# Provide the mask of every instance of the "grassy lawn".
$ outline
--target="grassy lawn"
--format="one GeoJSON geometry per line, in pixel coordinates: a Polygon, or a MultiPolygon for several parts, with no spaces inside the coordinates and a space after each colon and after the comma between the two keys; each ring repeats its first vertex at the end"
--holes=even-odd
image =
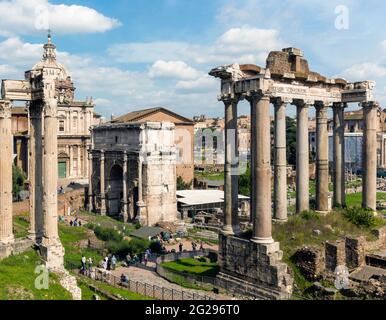
{"type": "MultiPolygon", "coordinates": [[[[360,207],[362,204],[362,193],[353,193],[355,194],[350,194],[346,195],[346,203],[348,207],[353,207],[355,206],[360,207]]],[[[377,193],[377,201],[386,201],[386,193],[377,193]]]]}
{"type": "Polygon", "coordinates": [[[40,265],[40,260],[35,251],[30,250],[22,254],[13,256],[12,256],[0,262],[0,300],[71,300],[71,296],[60,284],[55,274],[50,274],[49,281],[49,289],[47,290],[35,288],[35,278],[40,275],[34,273],[36,266],[40,265]]]}
{"type": "Polygon", "coordinates": [[[59,227],[59,235],[62,243],[65,249],[65,263],[67,266],[76,264],[74,265],[81,266],[81,261],[80,263],[83,254],[88,258],[90,257],[94,260],[94,265],[98,264],[103,258],[102,255],[94,250],[88,249],[81,249],[77,244],[79,241],[88,239],[88,232],[93,232],[83,227],[71,227],[60,222],[59,227]]]}
{"type": "Polygon", "coordinates": [[[219,267],[217,263],[207,262],[202,262],[192,258],[187,259],[183,259],[171,262],[167,262],[162,264],[162,266],[169,270],[178,272],[183,273],[187,273],[199,276],[215,277],[219,271],[219,267]]]}
{"type": "Polygon", "coordinates": [[[29,225],[28,216],[22,216],[14,216],[13,219],[13,229],[14,235],[16,239],[28,237],[28,233],[29,225]]]}
{"type": "MultiPolygon", "coordinates": [[[[118,288],[110,285],[87,278],[78,276],[78,282],[81,286],[82,290],[82,299],[84,294],[84,300],[91,300],[94,293],[89,287],[89,283],[90,284],[96,287],[101,290],[109,293],[110,294],[119,295],[128,300],[154,300],[154,299],[147,297],[141,295],[127,290],[122,288],[118,288]],[[87,289],[83,295],[83,288],[87,289]]],[[[105,298],[101,294],[97,293],[104,301],[105,298]]]]}
{"type": "Polygon", "coordinates": [[[224,172],[212,173],[199,172],[195,172],[195,176],[198,178],[210,180],[215,181],[220,181],[224,180],[224,172]]]}

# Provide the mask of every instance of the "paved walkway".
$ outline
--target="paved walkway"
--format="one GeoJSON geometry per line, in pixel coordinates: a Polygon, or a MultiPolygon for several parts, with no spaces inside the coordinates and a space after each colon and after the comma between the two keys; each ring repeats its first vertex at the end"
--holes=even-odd
{"type": "MultiPolygon", "coordinates": [[[[230,300],[234,299],[233,297],[221,294],[218,295],[208,291],[197,290],[185,288],[178,285],[170,282],[161,277],[154,271],[144,269],[133,266],[128,267],[130,268],[120,267],[113,271],[112,274],[117,277],[120,277],[123,273],[131,280],[149,284],[150,285],[154,285],[172,290],[182,291],[194,294],[205,295],[217,300],[230,300]]],[[[148,263],[148,267],[153,267],[153,270],[155,270],[155,263],[148,263]]]]}
{"type": "MultiPolygon", "coordinates": [[[[165,244],[165,247],[167,251],[170,251],[174,249],[177,252],[179,252],[179,244],[182,243],[183,245],[183,250],[191,251],[192,249],[192,240],[182,239],[178,242],[173,244],[165,244]]],[[[218,251],[218,245],[212,244],[211,245],[204,243],[204,249],[211,249],[217,251],[218,251]]],[[[197,245],[197,250],[198,250],[200,246],[200,242],[196,241],[197,245]]]]}

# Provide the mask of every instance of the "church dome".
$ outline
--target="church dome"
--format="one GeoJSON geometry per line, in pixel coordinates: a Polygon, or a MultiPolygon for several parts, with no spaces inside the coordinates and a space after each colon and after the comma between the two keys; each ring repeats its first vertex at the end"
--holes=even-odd
{"type": "Polygon", "coordinates": [[[48,34],[48,41],[44,46],[44,51],[42,60],[35,65],[32,69],[32,71],[45,69],[49,69],[54,70],[55,75],[57,78],[57,80],[63,81],[68,79],[70,76],[66,68],[56,60],[56,46],[52,43],[52,39],[50,34],[48,34]]]}

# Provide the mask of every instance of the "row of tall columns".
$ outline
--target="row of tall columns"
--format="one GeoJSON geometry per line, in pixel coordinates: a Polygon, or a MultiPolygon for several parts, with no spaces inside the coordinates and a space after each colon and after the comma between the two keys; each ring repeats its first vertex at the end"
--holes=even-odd
{"type": "Polygon", "coordinates": [[[12,134],[11,111],[11,102],[0,100],[0,178],[0,244],[4,244],[6,245],[12,243],[14,239],[13,233],[12,222],[13,217],[12,210],[12,156],[13,152],[12,147],[12,134]]]}

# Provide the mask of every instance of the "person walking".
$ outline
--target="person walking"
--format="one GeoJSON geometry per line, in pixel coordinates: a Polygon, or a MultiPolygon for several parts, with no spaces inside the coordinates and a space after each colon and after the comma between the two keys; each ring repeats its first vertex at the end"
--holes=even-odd
{"type": "Polygon", "coordinates": [[[183,249],[183,245],[181,242],[179,245],[179,252],[182,253],[183,249]]]}
{"type": "Polygon", "coordinates": [[[93,261],[91,257],[88,259],[88,269],[91,275],[93,265],[93,261]]]}
{"type": "Polygon", "coordinates": [[[82,265],[81,270],[82,274],[84,274],[86,269],[86,264],[87,260],[85,256],[83,255],[81,259],[81,263],[82,265]]]}
{"type": "Polygon", "coordinates": [[[115,270],[116,268],[117,259],[116,258],[114,254],[111,259],[112,270],[115,270]]]}

